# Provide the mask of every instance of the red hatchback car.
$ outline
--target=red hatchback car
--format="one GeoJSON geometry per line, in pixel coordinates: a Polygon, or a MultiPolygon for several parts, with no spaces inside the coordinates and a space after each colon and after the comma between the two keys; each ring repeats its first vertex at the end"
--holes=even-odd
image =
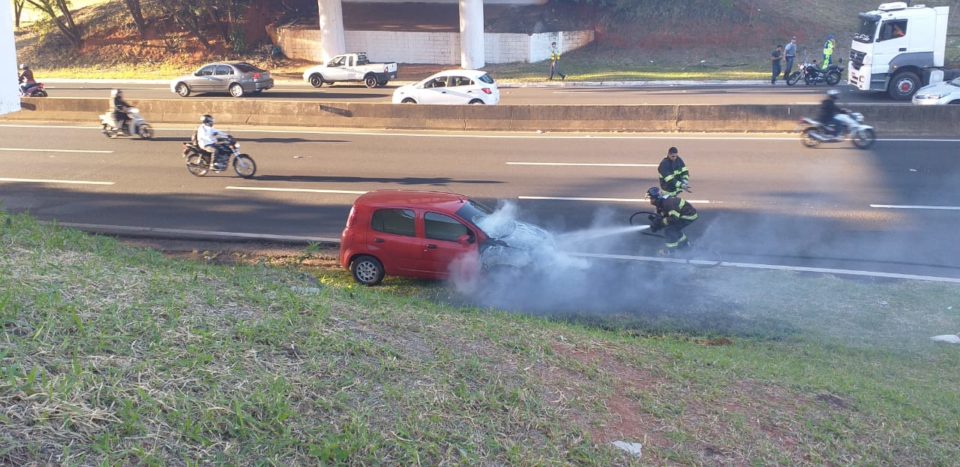
{"type": "Polygon", "coordinates": [[[359,283],[366,285],[376,285],[387,275],[401,276],[425,279],[447,279],[455,272],[469,277],[483,268],[502,266],[519,267],[529,263],[530,251],[536,246],[553,240],[546,232],[535,226],[511,220],[496,219],[491,209],[462,195],[441,192],[391,190],[369,192],[356,199],[341,237],[339,260],[342,267],[348,268],[359,283]]]}

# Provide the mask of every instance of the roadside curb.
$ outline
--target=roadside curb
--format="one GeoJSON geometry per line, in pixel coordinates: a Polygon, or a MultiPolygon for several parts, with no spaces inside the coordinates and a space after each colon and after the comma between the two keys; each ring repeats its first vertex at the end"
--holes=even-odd
{"type": "MultiPolygon", "coordinates": [[[[547,88],[596,87],[626,88],[637,87],[705,86],[739,86],[774,87],[764,80],[686,80],[614,81],[556,81],[552,82],[538,81],[497,80],[499,88],[547,88]]],[[[136,84],[169,85],[174,79],[155,80],[90,79],[46,79],[41,81],[47,84],[108,84],[113,85],[136,84]]],[[[310,86],[302,80],[282,79],[275,79],[275,85],[282,85],[286,86],[297,85],[310,86]]],[[[392,80],[390,84],[399,86],[413,84],[420,81],[408,81],[392,80]]]]}

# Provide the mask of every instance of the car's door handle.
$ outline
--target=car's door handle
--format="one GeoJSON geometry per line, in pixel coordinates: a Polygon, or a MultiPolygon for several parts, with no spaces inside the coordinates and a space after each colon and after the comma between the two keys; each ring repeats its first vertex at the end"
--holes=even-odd
{"type": "Polygon", "coordinates": [[[374,243],[385,243],[385,240],[381,238],[375,238],[374,241],[374,243]]]}
{"type": "Polygon", "coordinates": [[[426,246],[426,250],[435,250],[438,248],[437,245],[433,244],[429,244],[427,245],[426,246]]]}
{"type": "Polygon", "coordinates": [[[907,51],[907,48],[901,48],[900,47],[899,52],[903,52],[907,51]]]}

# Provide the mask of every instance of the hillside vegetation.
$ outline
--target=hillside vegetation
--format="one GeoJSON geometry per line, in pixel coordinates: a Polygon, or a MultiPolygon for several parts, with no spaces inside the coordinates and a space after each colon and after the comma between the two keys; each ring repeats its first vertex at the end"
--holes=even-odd
{"type": "MultiPolygon", "coordinates": [[[[802,57],[805,52],[818,57],[824,36],[832,33],[838,36],[838,58],[848,55],[849,35],[857,23],[856,13],[877,7],[877,0],[812,0],[802,3],[786,0],[689,0],[672,2],[619,0],[555,0],[543,7],[489,7],[487,31],[534,31],[592,27],[598,32],[595,44],[567,55],[564,65],[574,79],[607,79],[639,77],[760,77],[767,72],[767,57],[773,46],[797,36],[802,57]]],[[[84,43],[77,52],[48,19],[26,23],[17,33],[18,59],[30,63],[44,75],[80,77],[84,75],[165,78],[187,71],[210,59],[239,58],[267,66],[267,40],[263,27],[270,22],[315,22],[316,1],[241,2],[235,22],[204,25],[210,32],[205,46],[180,24],[165,16],[161,0],[142,0],[146,31],[142,37],[121,0],[84,0],[76,4],[76,22],[82,26],[84,43]]],[[[456,28],[456,4],[447,6],[416,10],[418,21],[456,28]]],[[[500,78],[542,78],[543,63],[488,66],[500,78]]],[[[960,31],[953,30],[947,54],[952,63],[960,63],[960,31]]],[[[308,64],[285,61],[269,68],[292,77],[308,64]]],[[[933,0],[928,5],[947,4],[953,6],[951,23],[960,25],[960,0],[933,0]]],[[[350,8],[371,16],[377,9],[354,6],[350,8]]],[[[364,19],[363,27],[375,27],[376,17],[364,19]]],[[[38,19],[37,12],[27,11],[28,19],[38,19]]],[[[401,76],[409,80],[420,76],[401,76]]]]}

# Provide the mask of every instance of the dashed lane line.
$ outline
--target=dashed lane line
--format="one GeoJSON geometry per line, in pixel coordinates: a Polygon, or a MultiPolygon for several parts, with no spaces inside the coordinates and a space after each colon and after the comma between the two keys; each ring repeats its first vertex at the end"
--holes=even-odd
{"type": "Polygon", "coordinates": [[[506,165],[519,166],[552,166],[563,167],[567,166],[572,167],[641,167],[645,168],[658,167],[658,164],[626,163],[571,163],[549,162],[506,162],[506,165]]]}
{"type": "Polygon", "coordinates": [[[227,186],[226,189],[229,190],[256,191],[279,192],[290,192],[311,193],[334,194],[354,194],[361,195],[367,193],[367,191],[339,190],[309,189],[283,188],[255,187],[231,186],[227,186]]]}
{"type": "MultiPolygon", "coordinates": [[[[649,201],[648,198],[606,198],[584,197],[558,197],[536,196],[518,196],[518,199],[523,200],[540,200],[563,201],[580,201],[601,202],[624,203],[645,203],[649,201]]],[[[720,204],[720,201],[702,200],[686,200],[689,202],[695,204],[720,204]]]]}
{"type": "Polygon", "coordinates": [[[47,179],[31,179],[9,178],[0,178],[0,182],[25,183],[61,184],[84,185],[114,185],[116,182],[98,181],[61,180],[47,179]]]}
{"type": "Polygon", "coordinates": [[[919,205],[896,205],[874,204],[870,204],[870,207],[874,208],[883,209],[901,209],[924,210],[939,210],[956,211],[960,211],[960,206],[941,206],[919,205]]]}
{"type": "Polygon", "coordinates": [[[42,152],[65,153],[80,153],[103,154],[111,154],[115,152],[111,150],[82,150],[60,149],[27,148],[0,148],[0,151],[11,152],[42,152]]]}

